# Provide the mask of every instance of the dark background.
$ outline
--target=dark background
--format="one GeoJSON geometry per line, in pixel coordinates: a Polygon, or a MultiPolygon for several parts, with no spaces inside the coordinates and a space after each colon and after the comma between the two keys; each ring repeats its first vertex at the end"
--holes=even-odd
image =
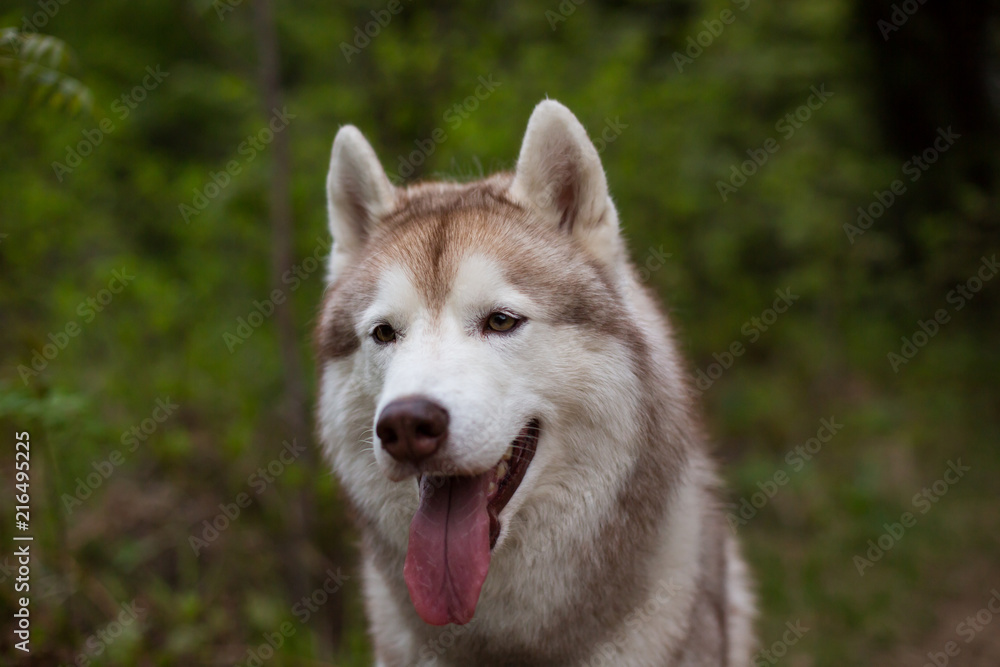
{"type": "Polygon", "coordinates": [[[996,3],[792,1],[439,2],[357,3],[180,0],[138,3],[43,0],[0,5],[0,24],[23,30],[0,39],[0,493],[0,609],[7,629],[16,603],[12,554],[15,431],[31,436],[32,658],[14,650],[11,631],[0,634],[0,654],[18,663],[68,664],[83,654],[98,664],[244,664],[256,654],[268,665],[371,664],[360,600],[355,540],[333,478],[314,447],[311,414],[315,381],[309,339],[325,278],[317,262],[327,251],[324,184],[332,138],[341,124],[356,123],[373,143],[390,175],[418,161],[410,178],[466,179],[513,166],[530,109],[548,95],[576,112],[599,146],[632,253],[668,306],[695,379],[702,373],[704,421],[724,462],[737,529],[759,582],[761,643],[770,647],[797,620],[810,629],[779,661],[788,665],[922,665],[955,641],[954,666],[1000,663],[1000,620],[982,612],[1000,583],[998,312],[1000,283],[983,262],[998,252],[998,12],[996,3]],[[843,426],[807,460],[795,453],[831,419],[843,426]],[[320,590],[331,572],[341,587],[306,615],[297,601],[320,590]],[[745,160],[768,157],[736,191],[719,192],[745,160]],[[289,114],[266,144],[246,145],[283,106],[289,114]],[[771,317],[777,289],[798,296],[787,312],[771,317]],[[957,461],[970,469],[955,483],[936,482],[957,461]],[[857,562],[880,541],[890,548],[868,567],[857,562]],[[940,153],[932,146],[948,130],[959,136],[940,153]],[[833,95],[806,110],[813,87],[833,95]],[[292,463],[276,463],[285,443],[294,443],[292,463]],[[860,236],[858,206],[873,214],[860,236]],[[894,526],[907,511],[915,518],[900,534],[894,526]],[[499,84],[475,98],[481,77],[499,84]],[[993,625],[958,625],[978,613],[993,625]],[[286,633],[271,657],[265,641],[286,633]],[[276,288],[284,305],[267,304],[276,288]]]}

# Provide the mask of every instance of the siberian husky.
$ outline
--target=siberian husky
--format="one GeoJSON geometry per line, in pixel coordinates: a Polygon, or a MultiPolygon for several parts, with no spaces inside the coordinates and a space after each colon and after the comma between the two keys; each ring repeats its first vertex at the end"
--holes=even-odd
{"type": "Polygon", "coordinates": [[[437,182],[394,187],[359,129],[345,125],[334,139],[327,188],[332,239],[328,284],[315,335],[319,369],[318,427],[325,452],[338,474],[362,535],[364,591],[377,665],[488,665],[745,666],[751,661],[753,604],[746,568],[720,510],[720,484],[696,420],[685,368],[672,341],[670,326],[628,259],[599,155],[577,118],[563,105],[546,99],[531,114],[515,170],[468,184],[437,182]]]}

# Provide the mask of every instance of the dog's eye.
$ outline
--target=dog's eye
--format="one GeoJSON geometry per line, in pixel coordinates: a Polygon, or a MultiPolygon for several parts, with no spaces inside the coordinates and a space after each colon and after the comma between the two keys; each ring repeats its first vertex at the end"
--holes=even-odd
{"type": "Polygon", "coordinates": [[[509,314],[501,312],[494,312],[489,315],[485,324],[485,332],[497,332],[502,333],[512,331],[520,322],[520,320],[509,314]]]}
{"type": "Polygon", "coordinates": [[[396,338],[396,332],[389,324],[379,324],[372,332],[372,337],[376,342],[384,344],[394,342],[396,338]]]}

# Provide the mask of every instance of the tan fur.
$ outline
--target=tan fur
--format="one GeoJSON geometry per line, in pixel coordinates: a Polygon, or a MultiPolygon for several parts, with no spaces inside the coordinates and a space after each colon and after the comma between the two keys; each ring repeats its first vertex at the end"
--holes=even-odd
{"type": "MultiPolygon", "coordinates": [[[[370,148],[353,128],[342,130],[335,144],[330,176],[331,224],[335,239],[329,286],[315,336],[321,372],[318,421],[321,437],[357,516],[363,537],[367,606],[378,657],[383,665],[748,665],[751,656],[753,605],[744,564],[719,512],[719,483],[693,412],[684,369],[673,344],[670,326],[626,258],[598,156],[575,118],[556,102],[543,102],[533,114],[516,171],[469,184],[424,184],[396,190],[387,184],[370,148]],[[466,626],[429,627],[414,613],[402,576],[408,522],[416,508],[416,483],[397,464],[381,454],[371,431],[378,410],[400,381],[435,392],[478,427],[468,433],[508,433],[522,404],[543,421],[538,451],[520,488],[501,515],[502,530],[473,621],[466,626]],[[530,312],[522,338],[480,351],[458,314],[480,305],[488,311],[492,287],[530,312]],[[412,326],[420,354],[372,349],[365,337],[363,318],[395,308],[401,326],[412,326]],[[447,365],[463,354],[483,368],[447,365]],[[439,347],[434,337],[447,335],[456,343],[439,347]]],[[[510,438],[503,435],[481,446],[459,434],[444,456],[470,475],[486,468],[510,438]]]]}

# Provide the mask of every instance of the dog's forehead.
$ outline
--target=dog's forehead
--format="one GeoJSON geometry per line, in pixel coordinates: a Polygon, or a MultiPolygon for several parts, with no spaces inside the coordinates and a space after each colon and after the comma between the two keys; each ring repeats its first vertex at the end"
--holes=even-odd
{"type": "Polygon", "coordinates": [[[439,316],[443,311],[465,317],[469,308],[502,307],[521,310],[530,302],[530,298],[518,289],[508,280],[507,273],[496,257],[473,249],[455,260],[449,270],[441,270],[429,280],[404,261],[399,259],[378,274],[375,293],[367,312],[370,318],[377,318],[387,312],[402,314],[425,310],[439,316]]]}
{"type": "Polygon", "coordinates": [[[373,250],[378,256],[377,280],[380,284],[379,294],[400,294],[400,274],[404,275],[426,305],[436,310],[450,302],[482,298],[510,283],[513,276],[531,260],[533,236],[523,222],[521,212],[514,210],[500,210],[469,207],[453,210],[444,210],[412,218],[390,230],[381,238],[373,238],[373,250]]]}
{"type": "Polygon", "coordinates": [[[316,340],[321,358],[339,358],[358,350],[357,329],[365,315],[388,317],[389,313],[373,313],[371,309],[383,307],[402,311],[420,307],[437,311],[451,303],[460,307],[518,307],[519,303],[503,302],[522,296],[539,307],[549,322],[590,326],[610,335],[621,335],[620,327],[624,319],[611,275],[561,230],[547,228],[496,190],[445,185],[440,190],[422,191],[418,197],[407,194],[395,211],[382,221],[366,242],[362,255],[331,287],[324,303],[316,340]]]}

